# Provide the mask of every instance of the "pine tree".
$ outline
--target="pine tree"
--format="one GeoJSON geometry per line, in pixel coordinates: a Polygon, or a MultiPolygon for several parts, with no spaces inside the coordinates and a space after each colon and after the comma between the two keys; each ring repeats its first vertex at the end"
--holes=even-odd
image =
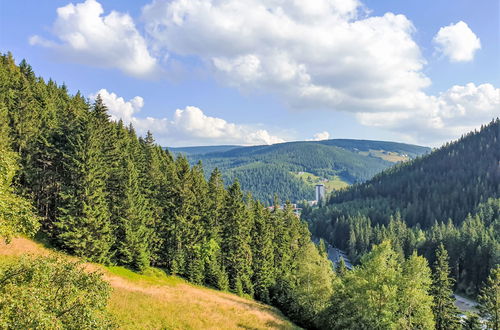
{"type": "Polygon", "coordinates": [[[253,273],[252,282],[254,286],[255,294],[256,298],[264,302],[269,303],[270,301],[270,289],[274,284],[274,273],[273,269],[274,263],[273,234],[273,229],[270,227],[269,214],[264,208],[262,204],[254,201],[252,209],[254,222],[252,233],[252,249],[253,273]]]}
{"type": "Polygon", "coordinates": [[[479,316],[475,313],[470,312],[466,314],[466,318],[462,321],[462,329],[465,330],[479,330],[483,329],[479,316]]]}
{"type": "Polygon", "coordinates": [[[341,255],[339,262],[338,261],[338,265],[335,266],[335,269],[337,276],[342,277],[346,274],[348,270],[347,269],[344,258],[341,255]]]}
{"type": "Polygon", "coordinates": [[[243,200],[243,197],[238,180],[229,187],[224,205],[223,214],[223,244],[224,266],[227,271],[228,275],[230,289],[239,295],[246,294],[253,295],[253,288],[251,282],[252,270],[251,272],[252,258],[249,233],[251,227],[250,218],[243,200]]]}
{"type": "Polygon", "coordinates": [[[479,308],[480,314],[486,321],[488,329],[499,330],[500,328],[500,266],[498,266],[492,270],[483,288],[482,288],[478,299],[480,304],[479,308]]]}
{"type": "Polygon", "coordinates": [[[207,285],[223,290],[227,290],[229,284],[226,272],[222,265],[223,263],[223,257],[221,248],[222,240],[221,242],[223,209],[226,192],[220,171],[216,168],[212,173],[208,182],[207,201],[207,208],[203,218],[205,235],[203,245],[203,259],[205,262],[204,267],[205,271],[204,280],[207,285]]]}
{"type": "Polygon", "coordinates": [[[111,215],[107,199],[106,183],[107,179],[105,156],[102,147],[103,139],[107,138],[103,132],[103,117],[102,110],[98,103],[93,111],[88,114],[87,118],[77,118],[72,122],[68,122],[65,128],[68,137],[67,148],[64,152],[64,169],[67,174],[64,185],[60,193],[61,205],[59,209],[60,215],[56,223],[58,244],[67,250],[79,256],[86,257],[95,262],[109,262],[111,258],[110,250],[113,243],[112,230],[110,219],[111,215]]]}
{"type": "Polygon", "coordinates": [[[434,299],[434,308],[433,310],[435,318],[436,329],[439,330],[458,329],[459,325],[458,310],[454,304],[453,289],[453,279],[450,278],[450,272],[448,262],[448,254],[442,243],[440,244],[436,252],[436,260],[434,264],[433,282],[431,290],[431,293],[434,299]]]}

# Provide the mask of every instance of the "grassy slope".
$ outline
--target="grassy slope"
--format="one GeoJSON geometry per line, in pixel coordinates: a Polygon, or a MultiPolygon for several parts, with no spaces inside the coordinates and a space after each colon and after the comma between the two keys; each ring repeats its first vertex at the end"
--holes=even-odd
{"type": "Polygon", "coordinates": [[[335,176],[330,178],[326,181],[319,177],[311,173],[305,172],[291,172],[291,174],[300,179],[307,184],[312,187],[318,184],[324,184],[326,189],[327,193],[331,193],[333,191],[348,187],[349,183],[342,180],[339,176],[335,176]]]}
{"type": "MultiPolygon", "coordinates": [[[[109,309],[117,319],[121,329],[298,329],[276,309],[249,299],[245,299],[238,296],[190,284],[180,278],[166,275],[163,271],[153,268],[148,269],[144,274],[138,274],[122,267],[106,267],[99,265],[87,263],[84,267],[90,271],[102,271],[105,279],[114,288],[109,304],[109,309]]],[[[9,246],[0,242],[0,268],[4,263],[13,262],[23,255],[29,254],[36,255],[47,255],[54,252],[28,239],[22,238],[15,238],[9,246]]]]}

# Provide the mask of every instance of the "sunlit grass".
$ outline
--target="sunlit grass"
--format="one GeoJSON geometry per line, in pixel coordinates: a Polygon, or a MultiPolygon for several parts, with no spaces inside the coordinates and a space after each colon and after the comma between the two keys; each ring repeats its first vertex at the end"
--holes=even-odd
{"type": "Polygon", "coordinates": [[[330,177],[326,181],[319,177],[311,173],[305,172],[291,172],[294,176],[300,179],[307,184],[311,186],[315,186],[317,184],[321,184],[325,185],[325,190],[329,193],[333,191],[345,188],[349,186],[349,184],[341,179],[339,176],[330,177]]]}
{"type": "MultiPolygon", "coordinates": [[[[231,294],[200,286],[193,285],[181,278],[169,275],[160,269],[150,267],[140,274],[124,267],[108,266],[86,263],[84,268],[88,271],[96,271],[104,273],[104,279],[110,283],[113,290],[108,305],[109,310],[121,329],[299,329],[289,321],[275,308],[258,302],[231,294]]],[[[54,252],[41,244],[25,238],[18,238],[8,245],[0,245],[0,269],[10,263],[15,263],[22,255],[31,254],[37,256],[50,254],[54,252]]],[[[78,258],[65,256],[74,260],[78,258]]]]}

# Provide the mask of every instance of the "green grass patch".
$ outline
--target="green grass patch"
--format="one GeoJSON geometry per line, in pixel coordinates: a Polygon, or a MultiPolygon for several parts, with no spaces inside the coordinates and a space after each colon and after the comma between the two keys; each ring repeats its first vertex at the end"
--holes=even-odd
{"type": "Polygon", "coordinates": [[[324,184],[326,189],[327,193],[337,190],[345,188],[349,186],[349,183],[345,182],[338,176],[332,176],[328,178],[322,178],[308,172],[290,172],[295,177],[300,179],[307,184],[311,186],[314,186],[318,184],[324,184]]]}
{"type": "Polygon", "coordinates": [[[142,273],[138,273],[127,268],[120,266],[109,266],[104,268],[110,273],[121,277],[135,283],[143,283],[153,285],[159,285],[174,286],[179,284],[188,283],[181,278],[175,276],[171,276],[165,273],[162,269],[151,267],[146,268],[142,273]]]}
{"type": "Polygon", "coordinates": [[[409,160],[409,157],[398,153],[396,152],[390,152],[382,150],[374,150],[370,149],[369,151],[363,151],[358,153],[364,156],[369,156],[379,158],[393,163],[405,161],[409,160]]]}

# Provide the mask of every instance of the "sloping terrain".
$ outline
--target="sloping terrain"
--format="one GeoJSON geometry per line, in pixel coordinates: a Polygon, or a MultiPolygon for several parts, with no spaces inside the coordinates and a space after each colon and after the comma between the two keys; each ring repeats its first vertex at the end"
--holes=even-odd
{"type": "MultiPolygon", "coordinates": [[[[113,289],[109,305],[110,312],[116,317],[121,329],[299,329],[290,322],[275,308],[247,299],[234,295],[190,284],[178,277],[168,276],[161,270],[152,268],[147,269],[143,274],[138,274],[122,267],[106,267],[96,264],[86,263],[84,267],[90,271],[103,271],[104,279],[109,282],[113,289]]],[[[37,255],[48,255],[54,252],[31,240],[23,238],[15,238],[11,244],[0,243],[0,268],[2,263],[13,262],[18,258],[26,254],[37,255]]]]}
{"type": "Polygon", "coordinates": [[[226,183],[230,183],[236,179],[239,180],[243,189],[252,193],[254,197],[265,202],[272,202],[274,194],[278,194],[283,200],[297,201],[314,199],[314,185],[319,184],[325,184],[328,192],[370,179],[376,174],[398,162],[409,160],[429,152],[430,148],[399,143],[379,141],[337,139],[335,140],[290,142],[272,145],[243,147],[227,146],[168,148],[175,154],[184,154],[193,165],[201,160],[208,175],[216,167],[222,171],[226,183]]]}

